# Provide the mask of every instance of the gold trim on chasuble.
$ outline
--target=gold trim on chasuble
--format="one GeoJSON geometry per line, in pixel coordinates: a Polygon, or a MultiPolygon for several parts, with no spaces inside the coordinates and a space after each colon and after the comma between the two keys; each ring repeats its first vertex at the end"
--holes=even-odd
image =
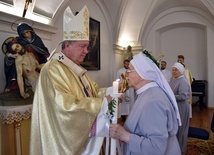
{"type": "Polygon", "coordinates": [[[85,96],[92,97],[96,97],[96,95],[93,91],[91,87],[90,82],[87,80],[90,80],[86,78],[86,74],[84,74],[88,71],[86,70],[80,66],[79,66],[76,64],[71,60],[66,57],[63,53],[55,52],[51,58],[51,59],[55,59],[61,62],[70,68],[70,70],[74,75],[77,80],[78,82],[79,80],[81,87],[82,85],[82,90],[85,95],[85,96]]]}

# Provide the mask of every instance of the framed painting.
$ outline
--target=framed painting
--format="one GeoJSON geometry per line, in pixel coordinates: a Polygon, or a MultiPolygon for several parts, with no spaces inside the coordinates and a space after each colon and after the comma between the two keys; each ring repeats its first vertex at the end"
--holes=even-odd
{"type": "Polygon", "coordinates": [[[100,70],[100,22],[92,18],[90,18],[89,35],[89,46],[88,48],[89,52],[86,56],[84,60],[81,64],[84,68],[90,71],[91,70],[100,70]]]}

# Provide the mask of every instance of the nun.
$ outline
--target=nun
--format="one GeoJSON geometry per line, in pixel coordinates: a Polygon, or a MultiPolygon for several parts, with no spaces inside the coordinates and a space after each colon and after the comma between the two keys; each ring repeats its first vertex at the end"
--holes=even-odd
{"type": "Polygon", "coordinates": [[[180,116],[174,94],[173,93],[168,83],[159,69],[158,64],[154,57],[145,50],[134,56],[130,63],[127,73],[128,85],[136,90],[137,98],[131,111],[123,127],[118,124],[111,124],[109,133],[111,138],[119,139],[122,143],[121,144],[122,155],[180,155],[181,151],[179,145],[176,135],[178,130],[179,125],[181,125],[180,116]]]}
{"type": "Polygon", "coordinates": [[[190,108],[188,101],[190,97],[191,91],[190,83],[186,75],[184,66],[181,63],[177,62],[173,65],[172,70],[172,80],[170,81],[170,85],[175,96],[178,106],[179,111],[181,118],[182,126],[179,127],[178,131],[177,136],[182,153],[182,154],[186,154],[187,152],[187,142],[189,126],[190,111],[189,107],[190,108]]]}

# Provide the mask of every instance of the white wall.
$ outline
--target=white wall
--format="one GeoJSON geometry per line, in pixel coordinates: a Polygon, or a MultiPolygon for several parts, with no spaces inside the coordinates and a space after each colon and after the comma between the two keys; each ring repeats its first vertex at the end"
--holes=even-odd
{"type": "Polygon", "coordinates": [[[207,65],[207,63],[205,59],[207,54],[205,44],[205,30],[200,28],[186,26],[182,26],[180,27],[176,27],[160,33],[160,48],[159,46],[160,51],[164,53],[166,55],[163,59],[167,61],[168,64],[167,67],[170,71],[172,66],[177,60],[177,55],[181,54],[185,56],[185,64],[187,68],[189,68],[192,73],[193,77],[196,79],[203,80],[207,80],[207,73],[205,69],[207,65]],[[194,58],[194,61],[191,59],[194,58]]]}
{"type": "Polygon", "coordinates": [[[177,55],[182,54],[185,56],[185,62],[186,66],[190,69],[193,74],[194,78],[201,80],[208,80],[208,107],[214,107],[214,103],[212,100],[212,96],[214,96],[214,80],[212,76],[214,72],[212,68],[214,59],[214,51],[213,53],[214,45],[214,24],[211,17],[202,11],[195,8],[185,7],[180,7],[178,8],[173,8],[165,11],[160,14],[150,23],[149,22],[147,26],[142,38],[142,43],[147,50],[151,51],[155,55],[160,52],[165,54],[164,60],[168,61],[168,70],[177,60],[177,55]]]}

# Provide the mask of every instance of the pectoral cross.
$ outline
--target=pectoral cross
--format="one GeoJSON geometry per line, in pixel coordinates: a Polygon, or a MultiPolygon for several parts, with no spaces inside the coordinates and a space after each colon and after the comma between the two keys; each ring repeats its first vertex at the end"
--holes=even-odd
{"type": "Polygon", "coordinates": [[[59,56],[59,60],[64,59],[64,56],[62,55],[63,56],[59,56]]]}

